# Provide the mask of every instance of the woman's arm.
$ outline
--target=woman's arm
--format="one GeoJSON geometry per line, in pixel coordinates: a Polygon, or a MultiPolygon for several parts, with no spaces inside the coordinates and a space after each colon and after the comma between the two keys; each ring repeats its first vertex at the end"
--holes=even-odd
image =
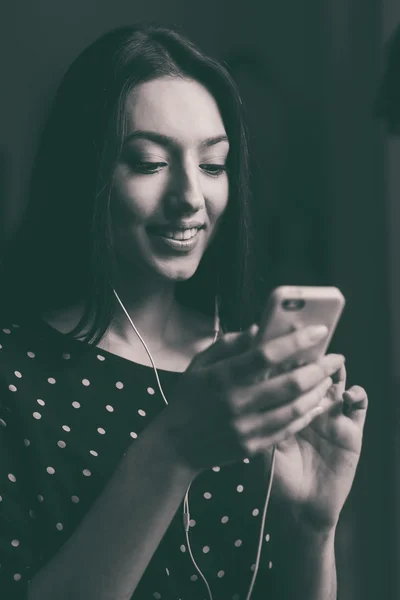
{"type": "Polygon", "coordinates": [[[275,586],[274,590],[277,600],[337,600],[337,582],[334,545],[335,545],[335,530],[322,533],[294,525],[288,529],[286,534],[280,537],[280,548],[275,553],[275,562],[276,568],[274,582],[275,586]]]}
{"type": "Polygon", "coordinates": [[[52,560],[33,578],[28,600],[71,600],[126,600],[130,599],[182,500],[186,490],[195,474],[180,462],[156,422],[154,426],[145,431],[125,456],[105,489],[75,532],[52,560]]]}
{"type": "Polygon", "coordinates": [[[311,327],[268,342],[265,347],[253,346],[254,331],[226,336],[195,359],[188,371],[179,381],[171,404],[131,448],[94,506],[63,548],[34,579],[28,600],[71,600],[126,600],[130,599],[175,513],[189,485],[198,472],[211,466],[235,461],[277,443],[298,432],[332,405],[325,395],[332,382],[330,375],[343,365],[343,357],[331,355],[322,360],[321,364],[303,367],[302,377],[293,383],[291,373],[265,381],[265,371],[273,364],[279,364],[298,351],[299,347],[309,348],[316,343],[311,327]],[[256,383],[249,382],[249,375],[255,377],[256,383]]]}

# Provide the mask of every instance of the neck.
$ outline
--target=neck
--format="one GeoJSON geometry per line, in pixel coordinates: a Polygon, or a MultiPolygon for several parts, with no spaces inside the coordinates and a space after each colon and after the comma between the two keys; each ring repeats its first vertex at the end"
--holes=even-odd
{"type": "MultiPolygon", "coordinates": [[[[175,321],[177,310],[177,304],[175,298],[175,283],[158,278],[147,278],[136,274],[133,278],[120,277],[115,289],[127,312],[137,328],[144,337],[157,345],[162,343],[166,336],[168,327],[175,321]]],[[[130,323],[121,307],[117,301],[115,316],[112,327],[115,334],[124,339],[131,340],[134,335],[130,323]]]]}

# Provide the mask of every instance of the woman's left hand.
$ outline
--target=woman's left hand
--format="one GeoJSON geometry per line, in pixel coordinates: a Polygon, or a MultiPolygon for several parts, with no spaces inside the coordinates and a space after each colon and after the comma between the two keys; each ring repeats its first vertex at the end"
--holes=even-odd
{"type": "Polygon", "coordinates": [[[340,513],[352,486],[361,451],[363,431],[366,416],[368,401],[367,394],[363,388],[356,385],[345,392],[346,372],[343,366],[338,373],[334,384],[329,391],[329,396],[332,401],[332,408],[323,414],[295,436],[279,444],[276,449],[276,460],[273,492],[277,493],[292,506],[297,523],[315,533],[331,531],[336,527],[340,513]]]}

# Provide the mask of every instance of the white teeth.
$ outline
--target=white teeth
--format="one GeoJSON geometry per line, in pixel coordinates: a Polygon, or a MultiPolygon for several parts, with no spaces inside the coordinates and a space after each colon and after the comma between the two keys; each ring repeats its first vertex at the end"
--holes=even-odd
{"type": "Polygon", "coordinates": [[[176,231],[171,230],[165,231],[164,236],[171,239],[180,240],[186,240],[190,239],[196,235],[199,229],[195,228],[191,228],[193,229],[179,230],[174,230],[176,231]]]}

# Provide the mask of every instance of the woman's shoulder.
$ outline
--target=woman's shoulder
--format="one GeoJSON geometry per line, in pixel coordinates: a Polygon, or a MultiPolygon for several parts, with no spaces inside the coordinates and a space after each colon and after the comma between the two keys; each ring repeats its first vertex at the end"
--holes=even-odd
{"type": "Polygon", "coordinates": [[[41,356],[44,361],[51,361],[61,347],[61,339],[63,336],[51,328],[48,324],[38,317],[31,315],[22,315],[6,313],[0,314],[0,375],[12,368],[15,370],[20,371],[19,365],[25,365],[25,369],[29,370],[31,366],[36,369],[44,362],[37,359],[41,356]]]}

